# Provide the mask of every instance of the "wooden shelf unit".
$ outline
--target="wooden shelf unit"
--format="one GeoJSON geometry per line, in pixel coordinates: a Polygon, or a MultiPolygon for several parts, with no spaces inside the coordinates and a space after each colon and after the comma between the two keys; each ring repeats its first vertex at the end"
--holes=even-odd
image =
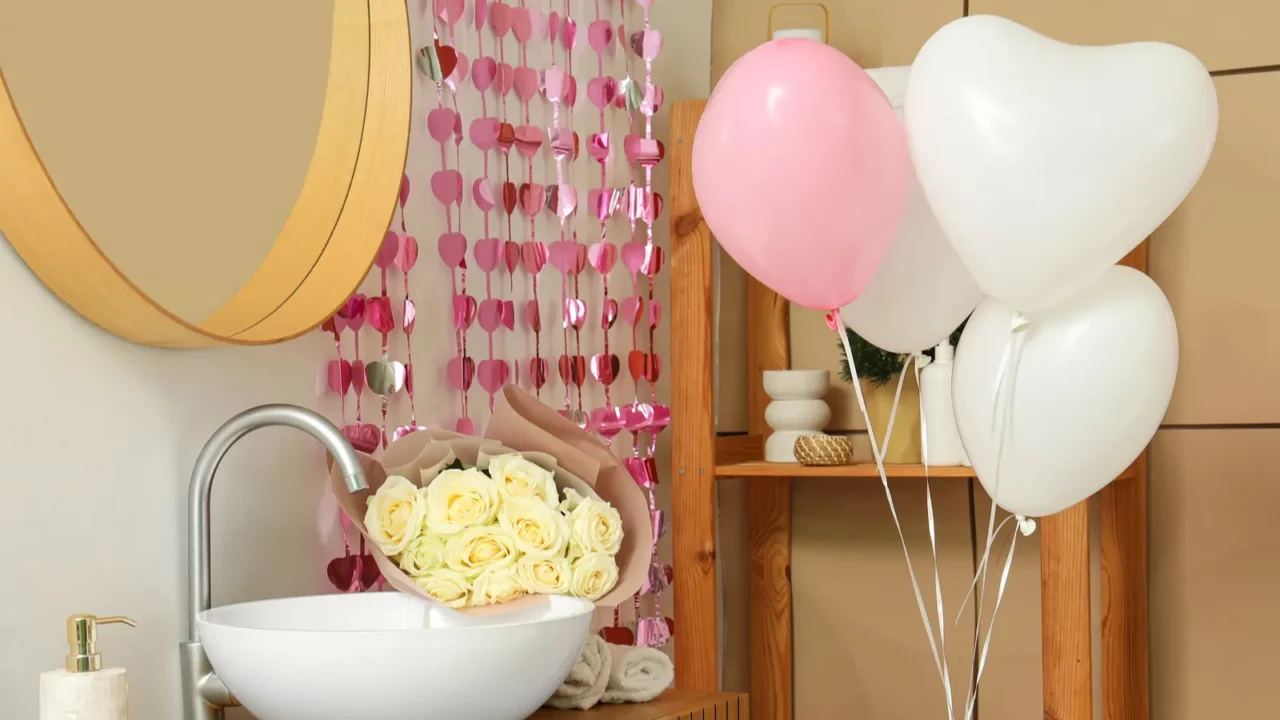
{"type": "MultiPolygon", "coordinates": [[[[748,484],[749,563],[750,695],[757,719],[793,719],[791,579],[791,481],[811,477],[879,478],[874,465],[815,467],[761,463],[766,426],[762,371],[789,368],[789,303],[759,283],[749,279],[747,304],[748,436],[716,437],[713,406],[713,240],[697,206],[692,183],[692,143],[705,100],[673,103],[671,146],[671,285],[673,453],[673,539],[675,622],[682,632],[676,647],[676,687],[714,691],[720,682],[715,567],[716,477],[758,478],[748,484]]],[[[1100,493],[1102,588],[1102,695],[1104,720],[1149,720],[1147,614],[1147,467],[1145,454],[1100,493]]],[[[1085,502],[1059,514],[1040,519],[1044,717],[1059,720],[1092,720],[1089,548],[1089,516],[1085,502]]],[[[930,467],[930,477],[960,479],[973,477],[971,468],[930,467]]],[[[924,478],[921,465],[886,467],[890,477],[924,478]]],[[[1145,243],[1122,262],[1146,271],[1145,243]]]]}

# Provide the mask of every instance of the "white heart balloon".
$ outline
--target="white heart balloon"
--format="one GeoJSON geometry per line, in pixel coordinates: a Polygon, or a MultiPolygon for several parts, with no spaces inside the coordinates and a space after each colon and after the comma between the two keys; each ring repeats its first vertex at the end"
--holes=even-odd
{"type": "Polygon", "coordinates": [[[1118,476],[1142,451],[1156,431],[1171,399],[1177,369],[1178,344],[1175,320],[1167,299],[1152,280],[1132,268],[1115,266],[1074,297],[1047,311],[1031,316],[1016,347],[1011,329],[1017,313],[991,298],[981,303],[969,319],[954,361],[953,392],[956,420],[964,446],[982,485],[1000,506],[1015,514],[1036,517],[1053,514],[1084,500],[1118,476]],[[1003,452],[998,438],[1003,428],[1003,452]],[[997,454],[1002,455],[997,474],[997,454]]]}
{"type": "MultiPolygon", "coordinates": [[[[982,299],[983,293],[945,237],[925,199],[913,171],[909,176],[904,209],[891,246],[869,283],[854,301],[841,309],[841,316],[847,326],[871,344],[890,352],[905,353],[927,349],[945,341],[982,299]]],[[[901,66],[866,70],[889,98],[900,120],[910,67],[901,66]]]]}
{"type": "Polygon", "coordinates": [[[1150,42],[1095,47],[1075,46],[1052,40],[1005,18],[975,15],[948,23],[923,46],[912,67],[905,99],[905,121],[912,158],[925,195],[947,237],[985,293],[1020,311],[1047,309],[1081,289],[1134,248],[1174,211],[1198,180],[1209,158],[1217,132],[1218,109],[1213,80],[1193,54],[1170,44],[1150,42]]]}

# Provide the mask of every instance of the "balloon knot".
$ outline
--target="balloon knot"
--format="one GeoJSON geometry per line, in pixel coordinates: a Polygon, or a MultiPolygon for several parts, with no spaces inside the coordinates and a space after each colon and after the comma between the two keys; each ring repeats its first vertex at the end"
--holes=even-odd
{"type": "Polygon", "coordinates": [[[1017,519],[1018,528],[1024,537],[1032,535],[1037,530],[1037,522],[1032,518],[1030,518],[1019,515],[1017,519]]]}
{"type": "Polygon", "coordinates": [[[827,325],[832,332],[839,332],[842,323],[839,309],[835,309],[827,313],[825,317],[827,325]]]}
{"type": "Polygon", "coordinates": [[[1011,322],[1011,332],[1016,333],[1025,331],[1031,322],[1021,311],[1017,311],[1013,315],[1011,322]]]}

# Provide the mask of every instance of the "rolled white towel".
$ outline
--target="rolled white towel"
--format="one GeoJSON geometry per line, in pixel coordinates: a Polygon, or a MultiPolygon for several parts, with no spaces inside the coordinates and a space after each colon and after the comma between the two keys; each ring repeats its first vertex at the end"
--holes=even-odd
{"type": "Polygon", "coordinates": [[[609,652],[612,656],[612,665],[607,687],[601,699],[603,703],[641,703],[648,702],[658,697],[674,682],[674,664],[668,656],[656,648],[608,645],[609,652]]]}
{"type": "Polygon", "coordinates": [[[589,710],[602,699],[611,676],[612,658],[608,645],[599,635],[591,634],[588,639],[580,657],[571,670],[568,676],[545,705],[552,708],[567,710],[589,710]]]}

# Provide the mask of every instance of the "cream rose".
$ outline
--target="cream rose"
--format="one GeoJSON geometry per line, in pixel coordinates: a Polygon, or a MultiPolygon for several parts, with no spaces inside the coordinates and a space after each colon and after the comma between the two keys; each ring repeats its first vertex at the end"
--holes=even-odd
{"type": "Polygon", "coordinates": [[[521,582],[528,591],[535,594],[569,594],[571,588],[572,568],[569,560],[563,557],[554,557],[540,558],[524,555],[517,561],[516,572],[521,582]]]}
{"type": "Polygon", "coordinates": [[[513,567],[484,570],[473,582],[473,589],[470,603],[474,606],[481,606],[507,602],[525,596],[529,592],[521,581],[513,567]]]}
{"type": "Polygon", "coordinates": [[[441,568],[413,580],[430,596],[448,607],[459,608],[467,605],[471,594],[471,585],[467,577],[461,573],[451,570],[441,568]]]}
{"type": "Polygon", "coordinates": [[[507,454],[491,458],[489,464],[489,473],[497,485],[504,498],[527,498],[536,499],[553,508],[557,505],[558,496],[553,473],[525,459],[517,454],[507,454]]]}
{"type": "Polygon", "coordinates": [[[420,535],[410,542],[400,556],[399,561],[399,567],[412,577],[420,577],[430,572],[444,567],[446,560],[446,543],[441,537],[428,533],[420,535]]]}
{"type": "Polygon", "coordinates": [[[521,552],[538,557],[549,557],[563,554],[570,535],[570,526],[564,515],[539,500],[531,498],[508,498],[499,514],[500,526],[513,536],[517,547],[521,552]]]}
{"type": "Polygon", "coordinates": [[[519,554],[513,537],[503,528],[495,526],[470,527],[448,540],[446,551],[446,562],[449,568],[472,578],[487,570],[507,568],[513,566],[519,554]]]}
{"type": "Polygon", "coordinates": [[[469,527],[486,525],[494,521],[500,502],[498,489],[493,480],[476,468],[444,470],[423,491],[426,502],[426,527],[440,536],[452,536],[469,527]]]}
{"type": "Polygon", "coordinates": [[[570,487],[565,487],[563,490],[564,501],[560,502],[557,508],[560,512],[568,515],[586,498],[570,487]]]}
{"type": "Polygon", "coordinates": [[[366,529],[381,552],[388,556],[398,556],[420,532],[426,511],[426,504],[420,496],[418,488],[406,478],[399,476],[390,476],[374,495],[368,499],[368,506],[364,521],[366,529]]]}
{"type": "Polygon", "coordinates": [[[623,536],[621,517],[617,510],[599,498],[589,497],[582,500],[570,515],[572,538],[587,553],[602,552],[613,556],[619,551],[623,536]]]}
{"type": "Polygon", "coordinates": [[[618,568],[612,556],[601,552],[587,553],[572,564],[571,594],[592,601],[597,600],[614,588],[618,581],[618,568]]]}

